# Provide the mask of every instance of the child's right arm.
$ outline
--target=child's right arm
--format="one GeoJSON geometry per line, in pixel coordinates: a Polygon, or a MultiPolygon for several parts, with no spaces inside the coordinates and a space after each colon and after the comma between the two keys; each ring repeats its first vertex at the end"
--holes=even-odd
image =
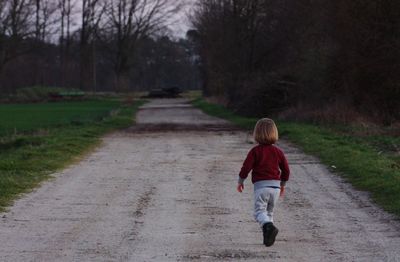
{"type": "Polygon", "coordinates": [[[243,191],[244,187],[244,180],[247,178],[248,174],[253,168],[255,156],[254,155],[254,149],[250,150],[242,166],[241,170],[239,174],[238,184],[237,187],[237,191],[241,193],[243,191]]]}

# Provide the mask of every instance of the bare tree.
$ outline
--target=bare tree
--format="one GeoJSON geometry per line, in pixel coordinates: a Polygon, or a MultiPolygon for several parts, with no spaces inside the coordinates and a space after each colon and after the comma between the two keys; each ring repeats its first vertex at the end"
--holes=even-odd
{"type": "Polygon", "coordinates": [[[95,50],[96,52],[95,45],[96,36],[99,26],[100,22],[104,13],[105,7],[102,0],[82,0],[82,13],[81,20],[80,43],[80,85],[81,89],[85,90],[89,90],[96,91],[96,63],[95,59],[96,57],[95,50]]]}
{"type": "MultiPolygon", "coordinates": [[[[76,87],[80,86],[82,90],[94,91],[98,88],[102,90],[113,88],[120,91],[128,89],[130,80],[139,83],[139,79],[143,80],[143,86],[149,86],[142,76],[146,74],[151,79],[150,75],[143,71],[149,70],[149,60],[156,61],[163,64],[157,72],[161,72],[160,82],[174,82],[168,79],[178,79],[177,75],[165,72],[176,72],[181,70],[178,62],[171,57],[167,59],[155,56],[154,50],[160,45],[165,45],[170,47],[159,49],[181,56],[179,60],[184,61],[185,49],[176,47],[173,41],[161,41],[159,36],[165,33],[168,26],[174,22],[172,18],[181,6],[177,1],[166,0],[11,0],[0,0],[0,69],[3,73],[0,81],[3,87],[7,86],[7,93],[14,92],[17,88],[35,85],[44,85],[71,87],[76,87]],[[101,81],[102,85],[97,87],[96,81],[101,81]],[[59,41],[55,42],[57,35],[59,41]],[[172,64],[167,67],[167,62],[172,64]]],[[[189,70],[189,66],[181,66],[185,69],[189,70]]]]}
{"type": "Polygon", "coordinates": [[[34,0],[35,10],[35,39],[42,42],[45,41],[45,38],[50,35],[50,26],[58,22],[55,18],[54,16],[57,10],[57,5],[54,1],[50,0],[34,0]]]}
{"type": "Polygon", "coordinates": [[[5,1],[0,1],[0,75],[2,71],[2,69],[7,60],[6,45],[6,40],[7,38],[6,33],[9,21],[8,7],[8,3],[5,1]]]}
{"type": "Polygon", "coordinates": [[[107,48],[113,64],[115,76],[115,90],[127,90],[129,86],[129,72],[133,65],[133,61],[138,41],[145,36],[152,35],[168,25],[171,21],[172,16],[180,9],[182,5],[180,1],[158,0],[107,0],[105,12],[106,16],[103,22],[101,31],[98,35],[107,48]]]}
{"type": "Polygon", "coordinates": [[[389,124],[399,117],[400,44],[398,34],[400,26],[399,12],[400,4],[395,0],[373,0],[369,1],[355,0],[321,1],[303,0],[283,0],[279,1],[265,0],[198,0],[192,19],[201,56],[206,94],[222,97],[236,110],[246,114],[271,114],[297,106],[307,110],[290,109],[294,112],[310,111],[308,118],[313,118],[317,111],[321,118],[325,109],[328,120],[343,119],[341,114],[353,117],[358,114],[376,117],[389,124]],[[344,110],[335,116],[330,113],[334,107],[340,107],[344,110]]]}
{"type": "Polygon", "coordinates": [[[60,16],[59,21],[60,30],[59,28],[60,36],[59,44],[60,54],[60,68],[61,82],[60,80],[62,86],[68,86],[67,81],[67,76],[70,71],[70,64],[71,57],[70,59],[71,37],[71,31],[72,17],[74,9],[76,5],[76,1],[70,0],[58,0],[58,7],[60,16]]]}
{"type": "Polygon", "coordinates": [[[25,44],[23,40],[33,35],[32,26],[32,14],[31,10],[32,4],[32,0],[2,0],[0,3],[0,76],[5,65],[14,59],[29,51],[31,47],[25,44]]]}

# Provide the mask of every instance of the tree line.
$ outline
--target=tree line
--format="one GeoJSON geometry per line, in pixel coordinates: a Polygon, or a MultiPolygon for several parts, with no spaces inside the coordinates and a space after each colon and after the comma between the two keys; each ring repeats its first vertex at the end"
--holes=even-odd
{"type": "Polygon", "coordinates": [[[204,94],[221,98],[231,107],[244,114],[259,115],[278,114],[289,117],[334,121],[352,121],[363,118],[390,124],[400,119],[400,2],[396,0],[319,0],[199,0],[191,18],[194,30],[188,32],[189,38],[196,43],[202,60],[201,72],[204,79],[204,94]]]}
{"type": "Polygon", "coordinates": [[[168,25],[173,22],[172,18],[182,7],[181,1],[159,0],[0,0],[0,90],[2,95],[14,92],[17,88],[36,85],[78,88],[87,91],[111,90],[116,91],[131,91],[132,89],[157,88],[167,85],[194,85],[196,76],[191,57],[191,45],[183,40],[174,40],[169,37],[168,25]]]}

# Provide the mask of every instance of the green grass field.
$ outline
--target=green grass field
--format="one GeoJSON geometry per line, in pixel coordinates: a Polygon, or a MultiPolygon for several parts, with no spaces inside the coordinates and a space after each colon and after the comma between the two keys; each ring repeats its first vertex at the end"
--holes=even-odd
{"type": "Polygon", "coordinates": [[[121,102],[109,100],[98,100],[93,101],[66,102],[52,103],[30,104],[0,104],[0,136],[29,131],[33,131],[42,128],[54,127],[72,123],[79,124],[90,121],[96,121],[109,114],[110,110],[118,107],[121,102]]]}
{"type": "Polygon", "coordinates": [[[77,160],[84,154],[90,151],[100,141],[100,137],[109,131],[130,126],[134,120],[134,113],[142,101],[138,101],[129,106],[123,106],[120,101],[98,101],[53,103],[26,105],[22,104],[14,105],[0,105],[1,123],[3,134],[0,138],[0,211],[5,209],[17,196],[35,187],[42,181],[50,177],[52,173],[63,168],[77,160]],[[17,133],[13,134],[16,127],[17,133]]]}
{"type": "MultiPolygon", "coordinates": [[[[305,123],[298,123],[282,121],[277,120],[277,124],[281,137],[287,139],[300,146],[305,152],[319,157],[321,161],[352,184],[358,189],[371,192],[372,199],[386,210],[400,216],[400,155],[398,151],[400,144],[400,137],[385,135],[358,135],[350,128],[327,127],[314,125],[305,123]]],[[[222,106],[209,103],[201,99],[195,99],[192,104],[205,112],[211,115],[226,119],[245,129],[252,129],[258,119],[242,117],[235,114],[222,106]]]]}

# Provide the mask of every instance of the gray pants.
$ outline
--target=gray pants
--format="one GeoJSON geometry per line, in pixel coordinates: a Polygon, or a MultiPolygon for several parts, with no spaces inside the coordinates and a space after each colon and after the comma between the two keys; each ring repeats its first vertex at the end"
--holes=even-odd
{"type": "Polygon", "coordinates": [[[255,220],[260,224],[261,228],[265,223],[273,222],[273,211],[274,207],[277,203],[280,193],[280,188],[262,187],[264,188],[259,188],[254,191],[254,198],[255,202],[254,213],[255,220]]]}

